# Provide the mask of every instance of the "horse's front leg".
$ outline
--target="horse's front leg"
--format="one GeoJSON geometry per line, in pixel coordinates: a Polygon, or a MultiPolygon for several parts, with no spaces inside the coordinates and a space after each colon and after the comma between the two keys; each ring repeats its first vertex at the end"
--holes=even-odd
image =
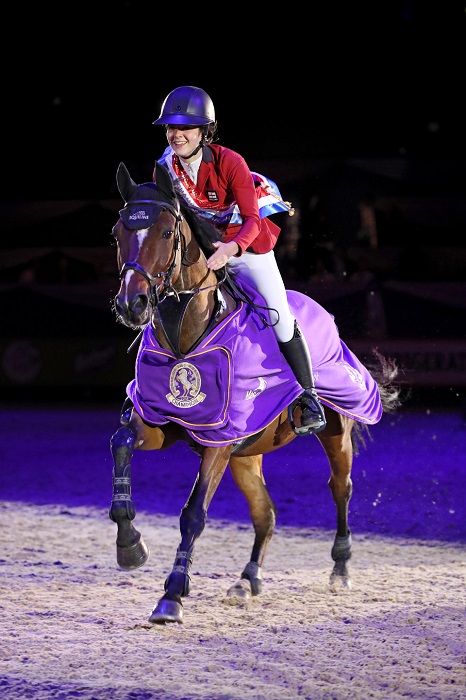
{"type": "Polygon", "coordinates": [[[190,574],[193,558],[194,543],[201,534],[205,526],[208,508],[227,466],[232,446],[221,448],[205,448],[201,460],[199,472],[190,495],[180,514],[180,524],[181,540],[176,555],[172,570],[165,582],[165,593],[153,610],[149,618],[150,622],[159,623],[174,622],[183,623],[183,608],[181,598],[189,594],[190,586],[190,574]]]}
{"type": "Polygon", "coordinates": [[[239,580],[227,590],[227,597],[234,598],[247,598],[261,594],[262,589],[262,581],[261,568],[266,552],[267,546],[273,536],[276,520],[276,510],[265,484],[262,468],[262,454],[245,457],[240,457],[235,455],[230,458],[230,469],[236,484],[246,498],[255,533],[255,537],[249,561],[242,572],[239,580]]]}
{"type": "Polygon", "coordinates": [[[142,449],[158,449],[163,441],[163,435],[159,429],[146,427],[134,411],[133,415],[129,421],[122,415],[122,425],[111,438],[111,451],[114,463],[113,472],[113,488],[112,501],[109,512],[109,517],[118,525],[117,536],[117,562],[122,569],[129,570],[142,566],[147,560],[150,551],[132,522],[136,514],[131,492],[131,461],[135,447],[142,449]],[[150,431],[151,439],[146,438],[150,431]]]}
{"type": "Polygon", "coordinates": [[[352,493],[351,473],[353,461],[353,449],[351,437],[351,432],[355,421],[327,408],[327,427],[317,436],[325,451],[330,464],[331,474],[328,484],[336,507],[337,529],[331,552],[331,556],[335,563],[330,576],[330,586],[335,593],[339,587],[351,589],[351,582],[347,564],[351,557],[352,551],[351,533],[348,520],[348,508],[352,493]]]}

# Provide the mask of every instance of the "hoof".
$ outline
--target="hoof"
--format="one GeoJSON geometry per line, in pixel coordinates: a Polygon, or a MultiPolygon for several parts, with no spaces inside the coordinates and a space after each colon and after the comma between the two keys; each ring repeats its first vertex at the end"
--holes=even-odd
{"type": "Polygon", "coordinates": [[[331,576],[329,584],[331,592],[335,594],[345,591],[350,591],[352,587],[351,579],[341,577],[331,576]]]}
{"type": "Polygon", "coordinates": [[[329,581],[331,592],[336,593],[343,590],[347,591],[351,590],[352,585],[350,577],[345,562],[339,562],[335,564],[335,565],[330,576],[330,581],[329,581]]]}
{"type": "Polygon", "coordinates": [[[136,543],[129,547],[124,547],[117,545],[117,562],[120,567],[125,570],[132,570],[141,567],[146,562],[149,557],[149,550],[142,538],[136,543]]]}
{"type": "Polygon", "coordinates": [[[162,598],[152,612],[149,618],[149,622],[161,624],[166,623],[175,623],[183,624],[183,607],[179,602],[163,599],[162,598]]]}
{"type": "Polygon", "coordinates": [[[232,598],[249,599],[251,596],[251,591],[250,582],[245,579],[241,579],[227,590],[227,598],[232,598]]]}

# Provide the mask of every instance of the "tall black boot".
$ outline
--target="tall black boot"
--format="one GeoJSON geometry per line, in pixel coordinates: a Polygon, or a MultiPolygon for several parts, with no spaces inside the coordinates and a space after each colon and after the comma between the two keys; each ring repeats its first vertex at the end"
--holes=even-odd
{"type": "Polygon", "coordinates": [[[295,434],[302,435],[317,433],[324,429],[326,425],[324,410],[318,399],[317,394],[315,390],[312,372],[312,364],[307,344],[296,321],[292,340],[283,343],[279,341],[279,347],[299,383],[300,383],[304,390],[303,394],[299,398],[299,402],[302,409],[301,426],[298,428],[294,426],[295,434]]]}

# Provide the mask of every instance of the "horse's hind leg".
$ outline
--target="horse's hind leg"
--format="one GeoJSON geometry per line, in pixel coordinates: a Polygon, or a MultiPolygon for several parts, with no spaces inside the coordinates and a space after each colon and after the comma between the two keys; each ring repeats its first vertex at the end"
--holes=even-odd
{"type": "Polygon", "coordinates": [[[160,623],[183,622],[183,608],[181,598],[189,594],[190,586],[190,574],[193,558],[194,544],[204,529],[209,505],[227,466],[232,446],[221,448],[206,448],[203,453],[200,469],[190,495],[181,512],[180,519],[181,542],[178,548],[172,570],[165,582],[165,593],[153,610],[149,618],[149,622],[160,623]]]}
{"type": "Polygon", "coordinates": [[[148,559],[149,551],[140,534],[134,527],[132,523],[136,513],[131,493],[131,461],[137,436],[137,430],[123,419],[124,425],[111,437],[111,450],[114,462],[113,475],[113,493],[109,516],[118,526],[117,535],[117,562],[122,569],[129,570],[142,566],[148,559]]]}
{"type": "Polygon", "coordinates": [[[335,563],[330,578],[330,587],[336,591],[338,587],[351,588],[351,582],[348,570],[347,563],[351,557],[351,534],[348,521],[348,508],[352,493],[351,473],[353,460],[353,449],[351,437],[351,432],[355,421],[327,408],[327,429],[316,435],[325,450],[330,466],[331,474],[328,482],[336,508],[337,529],[331,555],[335,563]]]}
{"type": "Polygon", "coordinates": [[[266,487],[262,469],[262,455],[243,457],[231,456],[230,461],[230,468],[235,482],[247,500],[255,534],[250,560],[242,572],[240,580],[233,585],[227,592],[227,597],[235,597],[248,598],[259,594],[262,589],[261,567],[266,553],[266,548],[272,537],[276,521],[276,508],[270,497],[269,493],[266,487]]]}

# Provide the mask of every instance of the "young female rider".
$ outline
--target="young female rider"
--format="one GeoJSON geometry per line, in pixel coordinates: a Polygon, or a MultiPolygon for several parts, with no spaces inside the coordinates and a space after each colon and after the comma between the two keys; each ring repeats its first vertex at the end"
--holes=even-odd
{"type": "Polygon", "coordinates": [[[281,351],[304,390],[299,402],[303,410],[299,434],[317,433],[326,426],[324,411],[316,394],[309,351],[298,325],[289,308],[284,284],[273,251],[280,229],[266,217],[261,219],[253,176],[242,156],[228,148],[213,143],[217,130],[214,106],[210,97],[204,90],[193,86],[182,86],[171,91],[163,103],[160,116],[153,124],[164,126],[169,145],[159,162],[166,166],[176,185],[177,191],[189,205],[208,218],[223,232],[223,241],[215,244],[216,250],[207,261],[208,268],[216,270],[226,265],[236,273],[240,282],[243,276],[265,298],[267,306],[277,310],[279,319],[274,329],[281,351]]]}

